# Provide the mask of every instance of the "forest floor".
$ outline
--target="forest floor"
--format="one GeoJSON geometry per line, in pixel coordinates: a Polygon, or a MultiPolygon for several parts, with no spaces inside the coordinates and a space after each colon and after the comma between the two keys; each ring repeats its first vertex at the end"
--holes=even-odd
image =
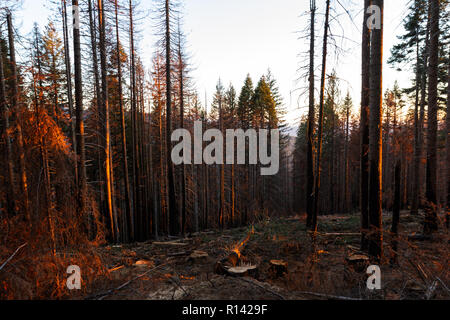
{"type": "MultiPolygon", "coordinates": [[[[408,241],[408,236],[419,233],[422,228],[420,216],[410,216],[406,211],[401,214],[400,238],[397,263],[393,264],[388,260],[381,264],[382,289],[373,291],[367,289],[367,267],[372,263],[365,261],[352,264],[347,258],[358,253],[360,241],[359,229],[360,221],[359,215],[337,216],[324,216],[319,218],[319,232],[314,249],[311,238],[305,227],[305,217],[275,218],[258,223],[252,227],[199,233],[182,239],[163,239],[135,244],[100,247],[97,251],[109,269],[107,277],[97,280],[84,297],[76,298],[115,300],[252,300],[353,299],[449,299],[449,236],[444,230],[436,234],[432,240],[408,241]],[[215,264],[228,255],[248,234],[250,237],[241,253],[247,263],[257,266],[257,273],[243,277],[220,275],[215,272],[215,264]],[[277,274],[271,267],[270,260],[283,260],[287,265],[287,273],[277,274]],[[189,259],[190,255],[197,250],[207,254],[207,258],[189,259]]],[[[390,257],[392,253],[390,244],[391,236],[386,232],[384,237],[385,247],[385,256],[390,257]]],[[[391,217],[387,213],[384,217],[385,230],[390,230],[391,217]]]]}

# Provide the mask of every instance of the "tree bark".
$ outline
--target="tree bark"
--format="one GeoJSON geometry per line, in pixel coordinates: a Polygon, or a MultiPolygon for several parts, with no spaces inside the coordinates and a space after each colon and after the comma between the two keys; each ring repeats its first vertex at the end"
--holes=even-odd
{"type": "Polygon", "coordinates": [[[17,149],[19,154],[20,189],[23,198],[22,209],[25,217],[31,225],[31,217],[29,205],[28,185],[26,167],[26,161],[24,149],[23,136],[21,124],[22,111],[18,101],[19,97],[18,77],[17,70],[14,34],[11,13],[8,12],[7,17],[8,33],[10,56],[10,60],[12,72],[11,85],[12,89],[11,106],[16,114],[17,149]]]}
{"type": "Polygon", "coordinates": [[[309,111],[308,118],[307,141],[307,170],[306,174],[307,178],[306,194],[307,228],[311,227],[314,207],[314,138],[315,116],[315,101],[314,97],[315,93],[314,90],[315,86],[314,71],[315,39],[315,24],[316,4],[315,0],[310,0],[311,21],[310,32],[310,54],[309,77],[309,111]]]}
{"type": "Polygon", "coordinates": [[[437,230],[437,168],[437,124],[438,102],[438,73],[439,51],[439,0],[429,0],[430,20],[430,43],[428,76],[429,80],[428,95],[429,95],[428,108],[428,132],[426,178],[426,191],[427,207],[424,225],[424,234],[429,234],[437,230]]]}
{"type": "Polygon", "coordinates": [[[324,97],[325,91],[326,71],[327,53],[328,39],[329,19],[330,7],[330,0],[327,0],[326,5],[326,10],[324,30],[322,61],[321,88],[320,96],[319,119],[319,131],[318,135],[316,171],[316,175],[314,195],[314,207],[312,221],[312,231],[317,232],[318,225],[317,220],[319,208],[319,196],[321,180],[321,172],[322,150],[323,129],[324,107],[324,97]]]}
{"type": "Polygon", "coordinates": [[[368,7],[372,4],[372,0],[365,0],[364,5],[364,15],[362,39],[362,80],[361,103],[360,125],[361,143],[360,166],[361,173],[360,186],[361,226],[361,250],[365,252],[368,248],[367,233],[369,227],[368,209],[369,187],[369,115],[370,93],[370,53],[371,49],[370,38],[370,31],[367,25],[367,22],[369,18],[368,7]]]}
{"type": "Polygon", "coordinates": [[[170,0],[165,0],[165,33],[166,75],[166,154],[167,176],[168,201],[167,205],[169,213],[169,229],[170,234],[175,236],[180,234],[180,224],[176,198],[175,197],[175,182],[173,168],[173,164],[171,160],[172,146],[171,138],[172,130],[172,100],[171,69],[172,65],[171,60],[171,38],[170,9],[170,0]]]}
{"type": "Polygon", "coordinates": [[[109,116],[108,86],[107,81],[107,73],[106,48],[105,37],[106,31],[104,5],[103,0],[98,0],[98,4],[99,14],[98,14],[100,34],[100,50],[101,68],[102,90],[102,113],[104,124],[104,142],[103,146],[104,150],[104,159],[105,189],[107,214],[109,218],[111,235],[113,241],[118,241],[118,227],[114,221],[117,221],[113,198],[112,170],[111,169],[112,164],[111,159],[110,123],[109,116]]]}
{"type": "MultiPolygon", "coordinates": [[[[76,154],[77,151],[76,140],[76,134],[73,103],[72,82],[71,64],[70,57],[70,52],[68,30],[68,25],[67,18],[68,20],[67,9],[67,4],[66,0],[63,0],[62,14],[63,24],[64,51],[65,62],[66,76],[67,92],[69,111],[71,131],[71,139],[73,150],[76,154]]],[[[76,185],[78,186],[78,163],[76,160],[74,164],[76,185]]]]}
{"type": "MultiPolygon", "coordinates": [[[[85,150],[84,124],[83,107],[83,95],[82,72],[81,58],[80,37],[80,31],[78,23],[74,23],[73,33],[74,49],[75,75],[75,87],[76,119],[76,142],[77,150],[78,172],[78,213],[81,215],[85,214],[86,207],[87,187],[87,179],[85,161],[86,161],[85,150]]],[[[79,21],[79,13],[78,0],[72,0],[73,13],[74,17],[74,21],[79,21]]]]}
{"type": "Polygon", "coordinates": [[[382,115],[382,74],[383,52],[383,40],[384,0],[374,0],[371,2],[380,9],[380,28],[372,28],[372,34],[370,72],[370,135],[369,160],[369,220],[370,232],[368,252],[373,257],[380,261],[383,254],[382,209],[382,115]]]}
{"type": "Polygon", "coordinates": [[[15,202],[16,196],[16,191],[14,173],[14,166],[12,148],[10,133],[9,110],[6,98],[6,92],[4,71],[3,62],[3,53],[0,48],[0,110],[2,118],[3,130],[4,139],[6,144],[6,159],[8,175],[8,181],[7,208],[7,218],[11,213],[11,215],[16,213],[16,206],[15,202]]]}
{"type": "Polygon", "coordinates": [[[449,57],[448,76],[447,99],[447,103],[446,124],[446,128],[447,132],[446,137],[446,149],[447,163],[446,167],[447,171],[447,189],[446,210],[447,210],[446,215],[446,225],[447,229],[449,228],[450,218],[450,55],[449,57]]]}
{"type": "Polygon", "coordinates": [[[118,9],[118,0],[115,0],[115,17],[116,39],[116,46],[118,61],[117,60],[118,68],[119,104],[121,123],[122,156],[123,158],[122,164],[123,168],[125,196],[126,218],[128,234],[128,241],[134,241],[134,226],[132,217],[133,215],[132,203],[130,193],[130,187],[128,165],[128,160],[127,143],[126,134],[125,113],[123,103],[123,92],[122,81],[123,77],[122,72],[122,68],[120,56],[120,37],[119,32],[118,9]]]}

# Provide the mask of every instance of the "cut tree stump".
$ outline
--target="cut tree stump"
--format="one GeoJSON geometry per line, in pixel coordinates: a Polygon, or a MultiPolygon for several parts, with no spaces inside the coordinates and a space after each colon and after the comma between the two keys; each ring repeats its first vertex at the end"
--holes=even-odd
{"type": "Polygon", "coordinates": [[[282,260],[271,260],[270,263],[270,269],[273,274],[277,276],[275,277],[281,277],[288,273],[288,271],[287,266],[288,266],[287,262],[286,262],[282,260]]]}
{"type": "Polygon", "coordinates": [[[257,277],[257,273],[258,269],[256,265],[250,265],[246,266],[229,267],[224,267],[228,275],[238,277],[243,277],[247,276],[252,277],[257,277]]]}
{"type": "Polygon", "coordinates": [[[207,252],[196,250],[187,258],[187,261],[198,263],[198,262],[202,262],[206,261],[209,256],[207,252]]]}
{"type": "Polygon", "coordinates": [[[139,267],[151,267],[155,264],[153,262],[146,260],[139,260],[134,263],[134,266],[139,267]]]}
{"type": "Polygon", "coordinates": [[[355,271],[360,272],[366,271],[365,270],[366,268],[369,263],[370,260],[368,256],[364,254],[362,254],[356,253],[358,254],[353,254],[347,257],[346,259],[348,263],[354,267],[355,271]]]}

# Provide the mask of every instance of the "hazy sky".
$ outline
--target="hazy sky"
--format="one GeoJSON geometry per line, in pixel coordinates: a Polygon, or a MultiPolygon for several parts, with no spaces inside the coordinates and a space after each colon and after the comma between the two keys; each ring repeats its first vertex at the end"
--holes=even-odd
{"type": "MultiPolygon", "coordinates": [[[[247,72],[251,75],[255,85],[260,77],[269,67],[278,82],[288,110],[287,120],[294,126],[306,109],[307,101],[306,94],[299,97],[305,82],[296,82],[302,72],[297,71],[302,62],[301,53],[308,50],[307,41],[300,39],[308,23],[308,16],[304,14],[309,10],[309,0],[184,0],[184,9],[185,31],[188,35],[188,49],[192,56],[194,82],[203,102],[206,91],[209,103],[219,76],[227,87],[231,81],[239,93],[247,72]]],[[[336,58],[334,46],[330,46],[330,58],[328,69],[336,68],[338,76],[342,79],[341,86],[343,96],[349,90],[354,100],[355,112],[359,103],[360,80],[361,68],[360,51],[362,16],[362,0],[341,0],[331,2],[339,15],[339,24],[334,21],[332,27],[338,45],[343,46],[345,50],[336,58]],[[354,19],[353,23],[340,7],[339,2],[348,7],[354,19]]],[[[402,20],[409,0],[385,0],[385,28],[384,59],[389,58],[389,50],[396,41],[396,35],[403,33],[402,20]]],[[[48,0],[24,0],[23,15],[18,20],[23,26],[22,33],[29,33],[35,20],[42,27],[53,17],[45,7],[50,5],[48,0]]],[[[139,47],[146,66],[150,65],[155,40],[153,36],[152,21],[148,17],[140,27],[142,31],[139,47]]],[[[316,77],[320,75],[320,56],[322,48],[321,29],[325,0],[317,0],[319,13],[317,32],[317,44],[316,77]]],[[[396,79],[402,84],[408,83],[409,74],[399,73],[385,65],[384,72],[384,88],[392,86],[396,79]]],[[[154,0],[141,0],[142,8],[152,10],[154,0]]]]}

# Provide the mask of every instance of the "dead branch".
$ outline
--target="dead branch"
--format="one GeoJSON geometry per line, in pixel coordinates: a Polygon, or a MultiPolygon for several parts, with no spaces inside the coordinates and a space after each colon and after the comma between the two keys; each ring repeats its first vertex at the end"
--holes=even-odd
{"type": "Polygon", "coordinates": [[[436,280],[438,280],[446,291],[450,294],[450,290],[444,282],[438,277],[436,277],[436,280]]]}
{"type": "Polygon", "coordinates": [[[0,266],[0,270],[1,270],[5,267],[7,263],[13,259],[14,257],[20,250],[21,249],[27,245],[27,243],[24,244],[17,248],[15,252],[0,266]]]}
{"type": "Polygon", "coordinates": [[[234,279],[243,281],[253,285],[275,296],[276,296],[282,300],[286,300],[285,297],[278,293],[262,285],[261,283],[256,280],[251,279],[247,278],[232,278],[234,279]]]}
{"type": "Polygon", "coordinates": [[[339,296],[324,294],[311,292],[301,291],[296,291],[296,293],[307,295],[310,295],[323,298],[326,298],[330,300],[341,300],[354,301],[358,301],[362,299],[347,297],[343,296],[339,296]]]}
{"type": "Polygon", "coordinates": [[[102,300],[107,297],[113,293],[122,289],[126,287],[133,282],[158,269],[168,264],[169,263],[163,263],[165,264],[161,264],[156,267],[149,270],[144,273],[133,278],[116,288],[111,289],[102,293],[97,294],[86,297],[85,300],[88,300],[98,298],[97,300],[102,300]]]}
{"type": "Polygon", "coordinates": [[[428,286],[428,287],[425,294],[425,298],[426,300],[430,300],[432,298],[437,287],[439,282],[437,281],[439,280],[434,280],[430,286],[428,286]]]}

